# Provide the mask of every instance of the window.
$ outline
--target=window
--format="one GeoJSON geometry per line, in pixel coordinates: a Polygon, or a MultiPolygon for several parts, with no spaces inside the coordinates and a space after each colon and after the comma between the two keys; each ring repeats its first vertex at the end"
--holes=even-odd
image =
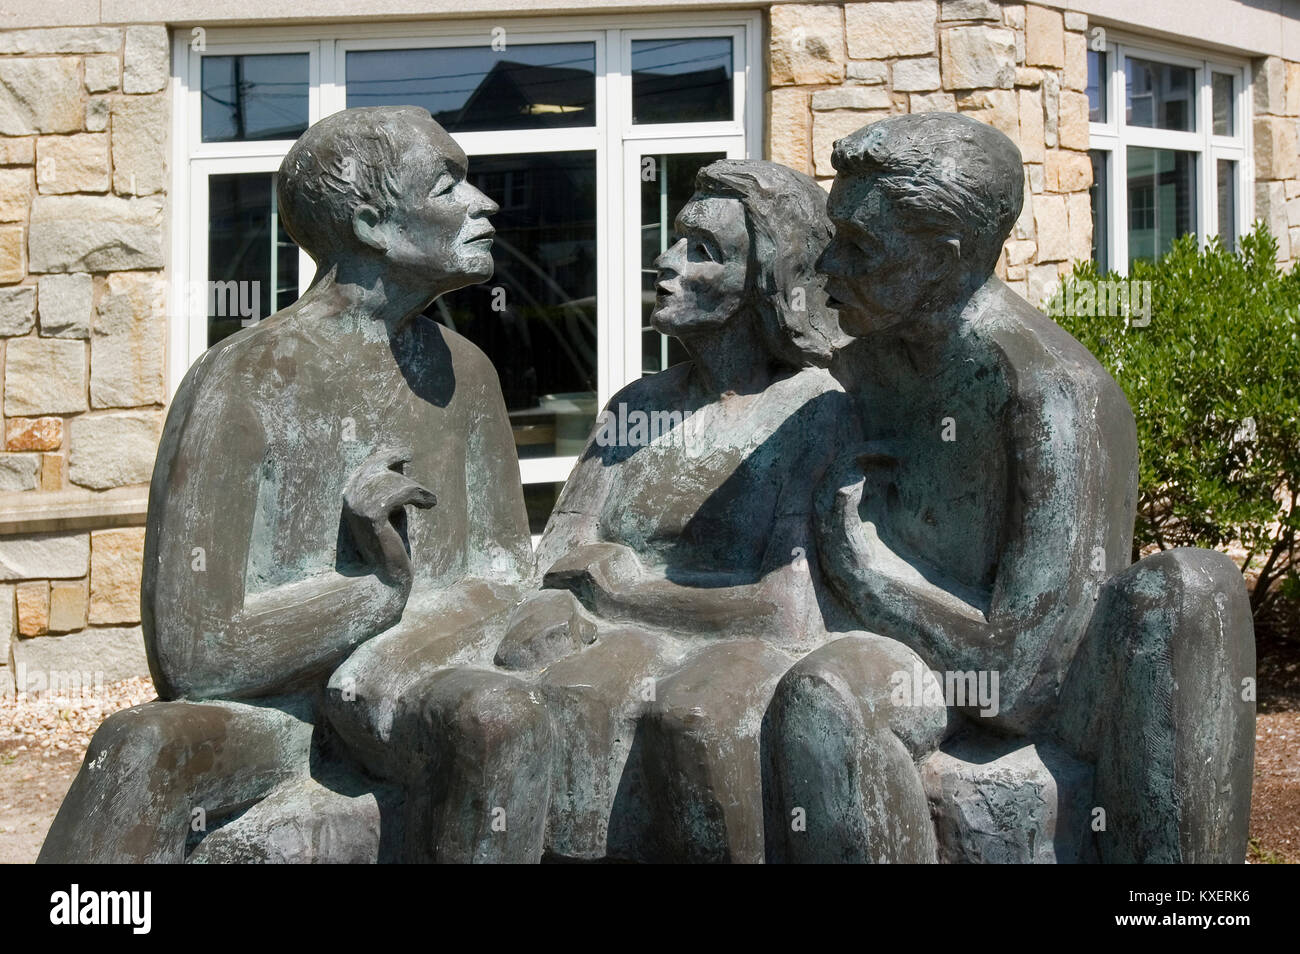
{"type": "Polygon", "coordinates": [[[1118,42],[1088,53],[1088,86],[1092,167],[1093,256],[1099,268],[1126,272],[1133,261],[1160,257],[1181,234],[1194,233],[1203,242],[1215,237],[1230,249],[1248,223],[1250,206],[1246,184],[1248,74],[1244,65],[1204,60],[1163,49],[1118,42]]]}
{"type": "Polygon", "coordinates": [[[701,166],[720,157],[746,157],[761,148],[761,20],[750,13],[683,18],[559,19],[429,25],[373,24],[339,29],[208,30],[203,50],[178,31],[175,61],[180,95],[175,127],[173,342],[170,360],[173,390],[191,363],[223,337],[290,304],[311,281],[315,265],[291,241],[277,219],[274,173],[292,142],[312,121],[352,106],[414,104],[428,109],[470,156],[470,180],[499,204],[493,281],[442,297],[427,314],[476,342],[496,364],[513,427],[533,530],[539,532],[603,402],[630,380],[681,360],[680,348],[648,326],[654,295],[654,258],[676,241],[672,226],[701,166]]]}

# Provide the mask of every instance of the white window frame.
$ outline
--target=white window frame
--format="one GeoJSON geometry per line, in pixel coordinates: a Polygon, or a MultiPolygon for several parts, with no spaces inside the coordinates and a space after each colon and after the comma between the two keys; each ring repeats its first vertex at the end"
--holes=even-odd
{"type": "MultiPolygon", "coordinates": [[[[618,389],[642,375],[639,238],[639,157],[649,153],[722,152],[732,158],[761,157],[765,83],[762,18],[758,11],[652,14],[612,17],[562,17],[422,22],[399,21],[311,26],[207,29],[202,52],[191,49],[191,34],[180,28],[174,33],[174,111],[172,121],[170,326],[168,356],[169,395],[174,393],[189,366],[206,350],[207,316],[186,289],[207,279],[207,179],[215,173],[275,172],[293,140],[221,143],[201,143],[201,56],[306,52],[309,57],[309,124],[346,107],[346,53],[353,50],[465,46],[475,39],[489,44],[493,28],[505,26],[509,44],[594,42],[596,55],[596,123],[592,127],[453,134],[472,161],[473,155],[582,150],[597,152],[597,401],[602,407],[618,389]],[[637,39],[694,38],[702,36],[731,36],[734,56],[733,120],[727,122],[633,125],[631,113],[631,43],[637,39]]],[[[526,458],[520,466],[523,483],[563,483],[576,457],[526,458]]],[[[314,275],[314,264],[304,251],[300,256],[299,290],[304,292],[314,275]]]]}
{"type": "Polygon", "coordinates": [[[1235,233],[1238,239],[1247,233],[1254,218],[1251,98],[1251,77],[1248,61],[1213,54],[1203,54],[1186,48],[1142,38],[1107,33],[1104,67],[1106,74],[1106,123],[1090,122],[1090,149],[1106,152],[1107,192],[1104,196],[1108,234],[1104,238],[1109,268],[1121,274],[1128,274],[1127,148],[1131,146],[1196,152],[1197,237],[1202,246],[1218,234],[1217,160],[1236,161],[1235,192],[1235,233]],[[1195,101],[1196,131],[1189,132],[1130,126],[1123,121],[1127,99],[1125,62],[1128,57],[1194,68],[1197,94],[1195,101]],[[1212,73],[1232,74],[1235,82],[1234,116],[1237,134],[1228,137],[1213,135],[1212,73]]]}

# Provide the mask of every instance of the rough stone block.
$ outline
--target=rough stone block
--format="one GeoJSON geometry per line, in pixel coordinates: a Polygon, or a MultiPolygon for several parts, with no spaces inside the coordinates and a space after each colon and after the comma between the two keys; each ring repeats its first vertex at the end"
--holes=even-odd
{"type": "Polygon", "coordinates": [[[15,588],[18,626],[19,635],[28,637],[39,636],[48,632],[49,622],[49,583],[44,580],[18,582],[15,588]]]}
{"type": "Polygon", "coordinates": [[[1065,65],[1063,21],[1061,12],[1036,5],[1026,5],[1025,45],[1025,61],[1027,65],[1061,68],[1065,65]]]}
{"type": "Polygon", "coordinates": [[[1015,38],[1012,31],[1001,28],[973,26],[949,28],[943,32],[941,63],[944,89],[953,90],[989,88],[1013,88],[1015,73],[1015,38]]]}
{"type": "Polygon", "coordinates": [[[1089,122],[1089,106],[1086,94],[1072,91],[1061,91],[1059,97],[1059,128],[1058,141],[1060,148],[1086,151],[1090,145],[1089,122]]]}
{"type": "Polygon", "coordinates": [[[115,103],[112,109],[112,142],[114,169],[113,186],[115,192],[124,195],[147,195],[163,191],[165,183],[165,163],[166,151],[161,145],[165,140],[168,117],[166,98],[161,94],[152,96],[126,97],[115,103]]]}
{"type": "Polygon", "coordinates": [[[1257,114],[1266,114],[1281,115],[1286,112],[1287,104],[1286,83],[1288,71],[1284,60],[1279,57],[1271,56],[1256,62],[1253,78],[1254,109],[1257,114]]]}
{"type": "Polygon", "coordinates": [[[164,367],[166,282],[156,273],[118,273],[110,276],[96,318],[91,343],[90,402],[94,408],[139,406],[163,402],[165,398],[164,367]]]}
{"type": "Polygon", "coordinates": [[[169,47],[166,27],[151,25],[133,25],[126,28],[123,68],[122,88],[125,93],[136,94],[157,92],[166,86],[169,74],[169,47]]]}
{"type": "Polygon", "coordinates": [[[32,206],[30,250],[32,271],[41,273],[56,272],[99,272],[162,268],[165,263],[162,245],[163,227],[163,209],[161,198],[124,199],[112,196],[38,196],[32,206]]]}
{"type": "Polygon", "coordinates": [[[88,273],[48,274],[39,279],[39,308],[40,332],[42,336],[51,337],[86,339],[90,334],[90,322],[93,303],[93,279],[88,273]]]}
{"type": "Polygon", "coordinates": [[[2,453],[0,457],[0,492],[10,492],[32,490],[38,488],[40,459],[39,454],[23,453],[2,453]]]}
{"type": "Polygon", "coordinates": [[[1087,36],[1081,33],[1066,33],[1064,39],[1065,65],[1062,74],[1062,81],[1065,88],[1077,91],[1084,91],[1087,87],[1087,36]]]}
{"type": "Polygon", "coordinates": [[[36,308],[36,288],[30,285],[0,288],[0,336],[16,336],[28,334],[34,325],[34,319],[36,308]]]}
{"type": "Polygon", "coordinates": [[[57,417],[23,418],[16,417],[5,420],[5,451],[40,451],[57,450],[62,444],[62,419],[57,417]]]}
{"type": "Polygon", "coordinates": [[[867,85],[885,83],[888,75],[888,64],[883,61],[850,61],[846,67],[846,79],[851,82],[867,85]]]}
{"type": "Polygon", "coordinates": [[[844,8],[849,55],[856,59],[874,59],[928,54],[935,50],[935,37],[938,8],[934,0],[897,0],[894,2],[848,3],[844,8]]]}
{"type": "Polygon", "coordinates": [[[93,489],[101,489],[147,483],[150,478],[163,420],[162,413],[151,411],[132,411],[79,416],[70,422],[70,445],[69,478],[75,484],[93,489]]]}
{"type": "Polygon", "coordinates": [[[1019,90],[1017,94],[1019,113],[1019,134],[1016,139],[1021,151],[1023,161],[1030,163],[1043,162],[1045,157],[1042,97],[1038,90],[1019,90]]]}
{"type": "Polygon", "coordinates": [[[893,88],[898,91],[923,92],[938,90],[941,82],[939,63],[938,58],[928,57],[928,58],[900,60],[893,65],[893,88]]]}
{"type": "Polygon", "coordinates": [[[43,194],[87,193],[106,192],[109,186],[109,137],[102,133],[83,133],[69,136],[51,136],[38,138],[36,148],[36,176],[38,190],[43,194]]]}
{"type": "Polygon", "coordinates": [[[104,55],[102,56],[87,56],[84,62],[84,83],[88,92],[96,93],[112,91],[118,89],[120,82],[120,63],[117,55],[104,55]]]}
{"type": "Polygon", "coordinates": [[[24,669],[27,673],[73,672],[93,674],[95,683],[107,683],[149,674],[141,628],[131,627],[88,629],[60,636],[46,636],[39,639],[22,639],[14,641],[13,648],[16,674],[24,669]]]}
{"type": "Polygon", "coordinates": [[[84,629],[87,623],[87,604],[86,585],[84,581],[61,581],[50,583],[50,615],[49,628],[51,633],[66,633],[84,629]]]}
{"type": "Polygon", "coordinates": [[[43,29],[7,30],[0,34],[0,55],[28,54],[87,54],[117,52],[121,44],[121,31],[113,27],[78,26],[43,29]]]}
{"type": "Polygon", "coordinates": [[[43,57],[28,59],[0,59],[0,135],[23,136],[39,133],[70,133],[82,129],[83,110],[76,57],[56,58],[43,57]]]}
{"type": "Polygon", "coordinates": [[[1085,153],[1052,149],[1046,156],[1046,190],[1067,193],[1085,191],[1092,185],[1092,169],[1089,157],[1085,153]]]}
{"type": "Polygon", "coordinates": [[[944,92],[911,94],[909,101],[909,112],[918,113],[935,111],[956,112],[956,99],[952,93],[944,92]]]}
{"type": "Polygon", "coordinates": [[[10,339],[5,351],[4,407],[6,414],[28,416],[79,412],[86,409],[85,347],[81,342],[38,338],[10,339]]]}
{"type": "Polygon", "coordinates": [[[41,480],[41,491],[54,491],[64,489],[65,455],[61,453],[43,453],[42,457],[41,480]]]}
{"type": "Polygon", "coordinates": [[[1259,116],[1254,120],[1254,145],[1256,178],[1265,180],[1293,178],[1297,176],[1300,165],[1297,161],[1297,135],[1295,119],[1270,116],[1259,116]]]}
{"type": "Polygon", "coordinates": [[[0,284],[20,282],[26,275],[25,230],[22,225],[0,225],[0,284]]]}
{"type": "Polygon", "coordinates": [[[809,111],[809,96],[805,90],[776,87],[769,92],[769,122],[771,159],[802,172],[811,172],[811,119],[809,111]]]}
{"type": "Polygon", "coordinates": [[[1092,212],[1090,196],[1083,191],[1070,194],[1067,198],[1067,207],[1070,235],[1070,259],[1077,261],[1085,261],[1091,258],[1092,234],[1092,212]]]}
{"type": "Polygon", "coordinates": [[[843,15],[840,7],[832,5],[779,4],[771,8],[770,19],[771,33],[769,50],[771,85],[776,86],[839,83],[844,77],[845,48],[843,15]]]}
{"type": "Polygon", "coordinates": [[[138,622],[140,618],[140,585],[145,529],[140,527],[92,532],[91,539],[89,620],[93,624],[113,624],[138,622]]]}
{"type": "Polygon", "coordinates": [[[25,168],[2,168],[0,172],[0,222],[26,222],[33,193],[31,172],[25,168]]]}
{"type": "Polygon", "coordinates": [[[813,111],[825,111],[843,109],[888,109],[892,103],[888,90],[871,86],[849,86],[836,89],[812,92],[811,102],[813,111]]]}
{"type": "Polygon", "coordinates": [[[1065,197],[1060,195],[1045,195],[1035,197],[1034,221],[1038,250],[1038,261],[1060,261],[1070,258],[1070,249],[1068,219],[1065,197]]]}
{"type": "Polygon", "coordinates": [[[34,151],[35,137],[25,137],[21,138],[0,138],[0,166],[27,165],[32,165],[34,161],[34,151]]]}
{"type": "Polygon", "coordinates": [[[967,20],[986,20],[997,21],[1002,19],[1002,7],[994,0],[943,0],[941,7],[940,19],[944,21],[967,20]]]}
{"type": "Polygon", "coordinates": [[[63,579],[84,577],[89,571],[89,535],[85,533],[49,533],[44,534],[0,536],[0,580],[63,579]]]}

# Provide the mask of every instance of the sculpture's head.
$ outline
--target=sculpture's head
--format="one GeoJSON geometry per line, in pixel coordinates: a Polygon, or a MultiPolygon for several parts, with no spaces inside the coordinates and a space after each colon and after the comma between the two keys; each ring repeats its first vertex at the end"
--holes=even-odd
{"type": "Polygon", "coordinates": [[[780,363],[793,367],[827,364],[841,336],[833,311],[827,305],[824,284],[814,265],[831,234],[824,191],[812,178],[775,163],[756,160],[719,160],[703,168],[696,177],[696,192],[677,216],[676,229],[683,238],[656,259],[658,296],[650,323],[662,333],[684,338],[725,325],[742,313],[755,315],[765,347],[780,363]]]}
{"type": "Polygon", "coordinates": [[[870,125],[836,142],[831,158],[837,172],[828,207],[836,234],[818,265],[827,277],[827,288],[846,332],[859,336],[897,325],[915,315],[938,311],[967,295],[991,276],[1002,247],[1020,213],[1023,200],[1023,173],[1020,153],[1014,143],[997,129],[968,117],[946,112],[896,116],[870,125]]]}
{"type": "Polygon", "coordinates": [[[292,238],[325,270],[345,261],[374,262],[389,279],[436,295],[492,277],[491,245],[494,232],[486,217],[496,212],[498,206],[466,181],[467,160],[462,150],[425,109],[412,106],[354,108],[330,115],[310,127],[291,148],[278,170],[277,195],[281,219],[292,238]]]}

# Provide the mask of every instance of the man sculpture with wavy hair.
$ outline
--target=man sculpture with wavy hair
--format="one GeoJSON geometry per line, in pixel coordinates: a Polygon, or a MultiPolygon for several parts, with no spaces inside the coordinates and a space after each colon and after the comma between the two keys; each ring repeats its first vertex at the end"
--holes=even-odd
{"type": "MultiPolygon", "coordinates": [[[[178,861],[185,859],[375,860],[380,854],[380,803],[355,773],[315,778],[339,751],[317,714],[320,692],[332,670],[352,655],[346,705],[371,729],[412,671],[484,640],[493,620],[508,612],[532,572],[530,544],[511,431],[494,368],[474,345],[421,315],[438,295],[490,277],[493,203],[466,181],[466,156],[424,109],[383,107],[343,111],[313,125],[284,157],[277,183],[280,213],[290,234],[318,263],[312,286],[294,305],[212,347],[189,371],[170,408],[151,485],[142,586],[143,630],[159,701],[113,715],[98,731],[41,852],[42,861],[178,861]],[[388,652],[409,660],[408,668],[390,664],[388,652]]],[[[400,780],[408,751],[387,753],[385,778],[400,780]]]]}

